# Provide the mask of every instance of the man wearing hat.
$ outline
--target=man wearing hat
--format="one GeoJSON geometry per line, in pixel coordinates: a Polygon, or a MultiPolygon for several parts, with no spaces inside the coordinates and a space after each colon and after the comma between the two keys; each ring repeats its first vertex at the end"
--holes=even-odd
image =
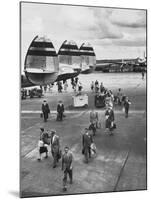
{"type": "Polygon", "coordinates": [[[64,106],[61,100],[60,100],[57,106],[57,114],[58,112],[57,117],[57,121],[62,121],[63,120],[64,106]]]}
{"type": "Polygon", "coordinates": [[[108,105],[107,109],[105,113],[106,121],[106,129],[108,129],[110,133],[109,134],[109,135],[113,135],[113,131],[112,133],[113,129],[114,121],[114,112],[111,105],[108,105]]]}
{"type": "Polygon", "coordinates": [[[42,106],[42,111],[44,119],[44,122],[46,122],[48,118],[48,115],[50,112],[49,106],[47,102],[45,101],[47,100],[44,100],[42,106]]]}
{"type": "Polygon", "coordinates": [[[53,168],[55,168],[59,159],[60,155],[59,156],[60,152],[60,145],[59,136],[57,135],[55,130],[51,130],[51,151],[53,158],[53,168]]]}
{"type": "Polygon", "coordinates": [[[64,154],[62,156],[62,170],[64,171],[63,184],[63,190],[66,191],[67,189],[67,175],[69,175],[70,183],[71,185],[72,183],[72,179],[73,181],[72,176],[72,164],[73,156],[71,151],[70,151],[68,146],[67,145],[64,149],[64,154]]]}
{"type": "Polygon", "coordinates": [[[89,129],[87,128],[85,128],[85,131],[82,136],[82,143],[83,149],[82,150],[82,154],[84,154],[86,164],[87,162],[88,164],[89,159],[91,156],[91,144],[93,143],[93,139],[91,134],[90,133],[89,129]]]}

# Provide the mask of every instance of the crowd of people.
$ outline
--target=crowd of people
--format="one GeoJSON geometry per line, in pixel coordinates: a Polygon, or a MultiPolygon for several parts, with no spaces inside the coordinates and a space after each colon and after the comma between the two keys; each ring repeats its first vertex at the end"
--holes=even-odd
{"type": "MultiPolygon", "coordinates": [[[[61,169],[63,170],[64,174],[62,182],[63,187],[63,191],[67,191],[67,178],[69,175],[70,185],[73,181],[73,169],[72,165],[73,159],[73,154],[69,147],[65,145],[63,153],[60,144],[60,137],[57,135],[56,130],[44,130],[44,128],[40,128],[40,138],[38,143],[39,153],[38,161],[41,161],[42,157],[40,156],[45,152],[45,158],[48,158],[48,146],[51,145],[51,152],[53,160],[53,168],[56,168],[60,159],[62,160],[62,165],[61,169]]],[[[115,96],[112,91],[107,89],[102,82],[99,86],[99,82],[97,80],[91,83],[91,91],[99,95],[105,95],[106,104],[105,105],[106,109],[104,114],[105,118],[105,126],[106,132],[109,136],[113,136],[114,130],[116,127],[114,109],[114,105],[117,104],[120,106],[123,106],[126,118],[128,117],[129,107],[131,103],[129,99],[126,95],[122,93],[122,89],[119,88],[115,96]]],[[[95,137],[97,133],[97,129],[102,127],[101,121],[99,118],[98,112],[91,108],[89,119],[88,127],[85,128],[81,136],[82,142],[81,147],[82,145],[82,155],[83,153],[85,163],[89,163],[90,158],[91,159],[92,155],[96,155],[97,151],[95,141],[95,137]]],[[[63,102],[60,100],[58,103],[56,110],[57,110],[56,121],[62,121],[64,116],[65,111],[63,102]]],[[[45,123],[47,121],[48,117],[51,112],[48,104],[46,100],[44,100],[42,106],[42,115],[45,123]]],[[[73,88],[73,89],[80,84],[78,78],[70,80],[73,88]]],[[[64,85],[67,83],[65,82],[63,87],[69,87],[64,85]]]]}
{"type": "Polygon", "coordinates": [[[109,107],[113,109],[115,105],[122,106],[125,113],[125,117],[127,118],[128,116],[129,108],[131,104],[131,102],[128,97],[123,93],[121,88],[118,89],[117,94],[113,94],[113,92],[104,86],[102,82],[101,82],[99,86],[99,83],[96,79],[95,83],[93,80],[92,82],[90,88],[91,86],[91,91],[95,93],[95,105],[97,108],[97,100],[100,104],[102,101],[102,105],[106,107],[106,108],[109,107]]]}
{"type": "MultiPolygon", "coordinates": [[[[54,86],[55,85],[57,86],[57,90],[59,94],[60,93],[67,92],[68,91],[69,83],[67,80],[62,80],[64,81],[57,81],[56,84],[55,83],[43,86],[43,88],[41,85],[41,90],[42,88],[45,94],[47,91],[51,92],[54,90],[52,90],[54,86]]],[[[81,92],[83,88],[82,84],[78,77],[72,77],[71,80],[71,86],[74,92],[81,93],[81,92]]]]}

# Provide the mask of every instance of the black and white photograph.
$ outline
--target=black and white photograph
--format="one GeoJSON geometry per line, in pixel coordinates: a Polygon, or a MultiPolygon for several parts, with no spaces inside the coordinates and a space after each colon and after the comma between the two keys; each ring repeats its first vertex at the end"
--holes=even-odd
{"type": "Polygon", "coordinates": [[[37,197],[104,193],[147,190],[147,68],[147,9],[96,6],[30,2],[19,2],[20,20],[20,99],[20,197],[37,197]]]}

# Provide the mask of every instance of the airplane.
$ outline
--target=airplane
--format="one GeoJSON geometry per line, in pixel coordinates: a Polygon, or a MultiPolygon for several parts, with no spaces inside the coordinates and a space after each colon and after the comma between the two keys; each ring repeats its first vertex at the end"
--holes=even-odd
{"type": "Polygon", "coordinates": [[[81,61],[79,51],[77,44],[73,41],[69,41],[65,40],[61,46],[58,52],[59,66],[59,73],[56,81],[60,81],[62,80],[64,81],[68,79],[73,78],[79,75],[81,71],[81,61]]]}
{"type": "Polygon", "coordinates": [[[109,72],[123,72],[128,71],[126,72],[140,71],[145,70],[146,66],[146,59],[135,58],[133,59],[123,59],[107,60],[98,60],[96,65],[96,69],[95,69],[96,71],[109,72]]]}
{"type": "Polygon", "coordinates": [[[25,75],[21,75],[21,86],[22,88],[40,85],[41,86],[47,85],[51,83],[53,83],[57,81],[64,81],[71,78],[75,77],[79,75],[81,71],[81,61],[78,47],[75,42],[65,40],[59,50],[58,55],[56,53],[52,43],[50,40],[44,37],[40,37],[36,36],[33,40],[29,47],[25,60],[25,67],[24,69],[25,75]],[[52,71],[54,67],[55,71],[52,71]]]}
{"type": "Polygon", "coordinates": [[[90,73],[95,69],[96,65],[96,57],[93,47],[88,43],[83,43],[80,47],[79,51],[80,50],[81,63],[82,67],[81,72],[82,74],[86,74],[90,73]]]}
{"type": "Polygon", "coordinates": [[[52,83],[57,79],[59,70],[59,66],[58,57],[54,47],[51,41],[46,37],[45,36],[43,37],[36,36],[32,41],[29,47],[25,58],[24,69],[25,74],[26,78],[23,75],[22,78],[22,86],[27,85],[41,85],[39,86],[46,85],[52,83]]]}

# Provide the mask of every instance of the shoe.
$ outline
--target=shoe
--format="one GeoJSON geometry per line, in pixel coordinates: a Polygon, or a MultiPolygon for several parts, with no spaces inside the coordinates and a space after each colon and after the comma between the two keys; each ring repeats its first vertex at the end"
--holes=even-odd
{"type": "Polygon", "coordinates": [[[47,157],[49,156],[45,156],[45,159],[49,158],[47,157]]]}
{"type": "Polygon", "coordinates": [[[54,165],[53,168],[56,168],[56,165],[54,165]]]}
{"type": "Polygon", "coordinates": [[[39,158],[36,160],[41,161],[41,159],[39,158]]]}

